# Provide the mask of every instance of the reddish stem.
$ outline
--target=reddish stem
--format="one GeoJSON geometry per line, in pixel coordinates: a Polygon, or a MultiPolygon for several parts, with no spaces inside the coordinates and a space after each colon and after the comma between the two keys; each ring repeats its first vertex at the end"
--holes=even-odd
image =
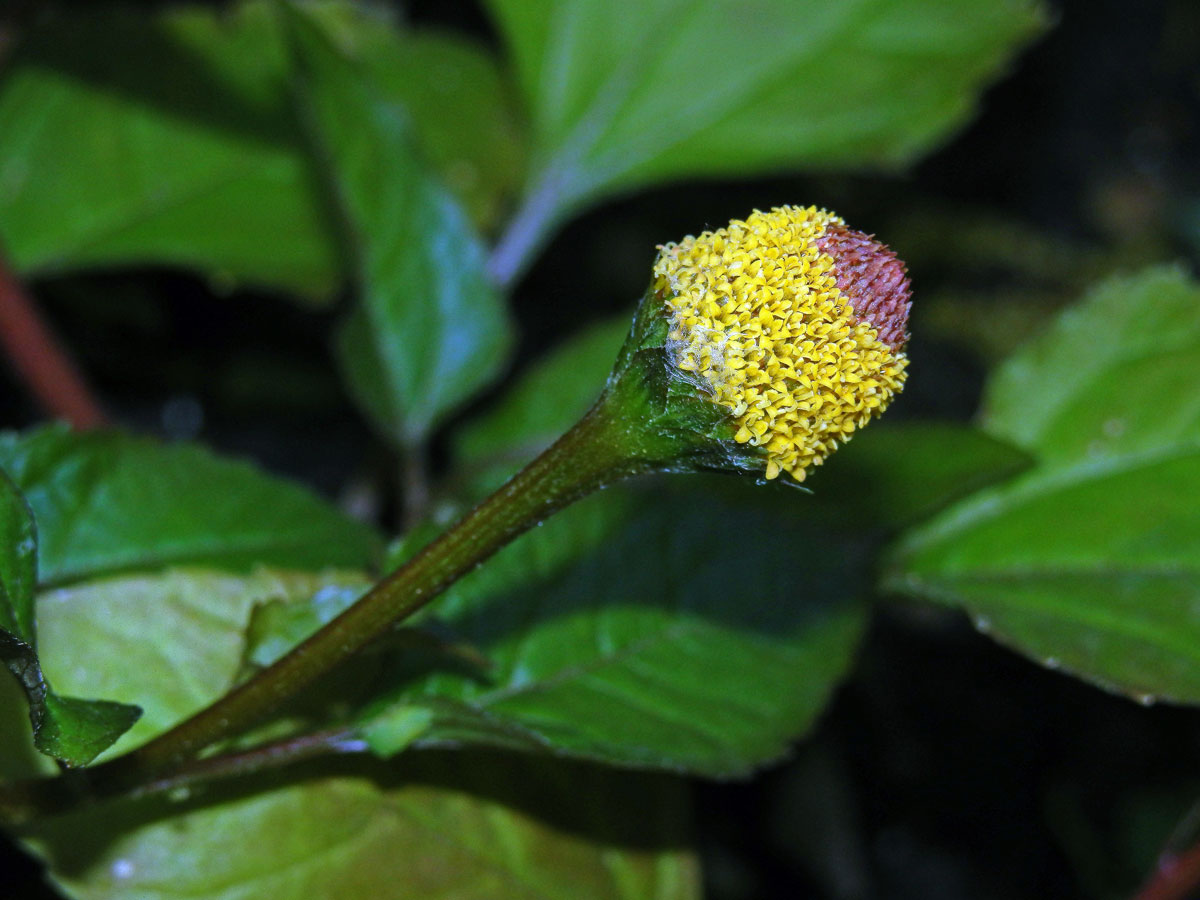
{"type": "Polygon", "coordinates": [[[1200,843],[1177,855],[1165,855],[1160,858],[1156,870],[1133,900],[1184,900],[1196,896],[1196,891],[1200,884],[1200,843]]]}
{"type": "Polygon", "coordinates": [[[47,413],[52,417],[64,420],[77,429],[95,428],[106,424],[107,418],[69,355],[41,317],[32,299],[0,257],[0,344],[18,374],[47,413]]]}

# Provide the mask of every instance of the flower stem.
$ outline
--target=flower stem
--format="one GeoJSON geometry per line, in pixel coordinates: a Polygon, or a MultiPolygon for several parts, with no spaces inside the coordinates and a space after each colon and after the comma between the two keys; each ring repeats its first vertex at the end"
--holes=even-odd
{"type": "Polygon", "coordinates": [[[356,603],[286,655],[187,720],[124,756],[76,773],[86,782],[85,794],[95,797],[127,792],[172,772],[211,744],[245,731],[284,702],[423,606],[510,541],[557,510],[605,484],[653,467],[642,459],[624,421],[602,398],[579,423],[455,526],[402,567],[376,585],[356,603]]]}
{"type": "Polygon", "coordinates": [[[351,729],[334,729],[302,734],[220,754],[190,760],[158,775],[147,774],[139,781],[108,778],[98,782],[92,777],[97,769],[74,770],[53,778],[42,778],[10,783],[0,786],[0,822],[7,827],[18,827],[37,817],[64,813],[80,805],[118,795],[125,795],[131,798],[144,798],[215,781],[249,775],[329,756],[369,753],[369,746],[351,729]]]}
{"type": "Polygon", "coordinates": [[[130,791],[130,796],[141,797],[157,795],[203,783],[253,774],[305,761],[337,755],[369,753],[368,745],[349,728],[309,733],[258,745],[241,750],[192,760],[158,777],[145,782],[130,791]]]}

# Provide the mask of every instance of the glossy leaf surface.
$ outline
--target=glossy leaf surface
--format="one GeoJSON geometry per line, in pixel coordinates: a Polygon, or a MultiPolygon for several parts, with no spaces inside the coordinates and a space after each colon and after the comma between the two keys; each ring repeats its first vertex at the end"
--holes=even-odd
{"type": "Polygon", "coordinates": [[[1037,660],[1139,698],[1200,702],[1200,620],[1194,602],[1200,590],[1200,519],[1194,499],[1200,491],[1200,404],[1193,375],[1200,364],[1200,287],[1176,269],[1155,269],[1105,283],[1000,369],[989,388],[986,423],[990,431],[1019,442],[1038,457],[1039,465],[1021,478],[974,495],[907,536],[898,549],[889,583],[902,591],[964,606],[981,628],[1037,660]]]}

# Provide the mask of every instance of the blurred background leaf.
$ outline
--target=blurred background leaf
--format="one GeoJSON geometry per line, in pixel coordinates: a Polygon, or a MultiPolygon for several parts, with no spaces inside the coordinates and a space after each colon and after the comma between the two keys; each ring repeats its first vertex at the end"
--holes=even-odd
{"type": "Polygon", "coordinates": [[[848,442],[812,476],[810,485],[815,494],[804,503],[817,507],[804,513],[826,521],[852,524],[856,527],[885,532],[927,517],[954,501],[1030,467],[1031,457],[1011,444],[968,426],[947,422],[908,422],[875,424],[868,436],[848,442]]]}
{"type": "Polygon", "coordinates": [[[512,338],[506,308],[482,269],[487,254],[457,200],[426,170],[415,149],[406,110],[385,100],[368,72],[341,54],[315,20],[295,6],[285,5],[295,54],[300,112],[311,130],[317,157],[321,159],[345,228],[345,238],[362,294],[362,313],[343,333],[339,346],[341,360],[356,394],[384,431],[402,446],[412,447],[424,440],[435,421],[497,375],[512,338]]]}
{"type": "MultiPolygon", "coordinates": [[[[84,267],[163,263],[195,268],[223,282],[242,281],[285,289],[314,300],[328,296],[343,274],[335,228],[289,103],[285,49],[269,2],[246,2],[220,14],[201,6],[179,7],[154,15],[109,9],[49,19],[22,37],[0,79],[0,237],[17,269],[36,276],[84,267]]],[[[467,40],[443,34],[399,31],[388,19],[344,2],[321,2],[311,8],[371,72],[387,101],[406,106],[416,140],[482,223],[490,224],[518,174],[521,138],[496,65],[487,53],[467,40]],[[413,74],[439,72],[436,80],[413,74]]]]}
{"type": "Polygon", "coordinates": [[[508,46],[531,120],[532,144],[523,205],[493,257],[493,272],[505,283],[523,270],[552,227],[584,204],[606,194],[685,176],[758,173],[793,168],[899,167],[926,151],[973,112],[977,94],[1017,49],[1046,27],[1045,9],[1029,0],[955,2],[951,0],[868,0],[857,4],[760,0],[754,3],[653,0],[616,14],[601,0],[490,0],[491,7],[508,46]]]}
{"type": "Polygon", "coordinates": [[[902,592],[965,606],[978,627],[1036,660],[1138,698],[1200,703],[1200,639],[1193,602],[1200,587],[1200,519],[1193,501],[1200,491],[1200,396],[1195,389],[1195,373],[1200,365],[1200,286],[1176,268],[1159,268],[1104,283],[999,369],[989,384],[985,427],[1035,453],[1039,464],[1024,476],[971,497],[906,536],[898,547],[887,584],[902,592]]]}
{"type": "Polygon", "coordinates": [[[361,591],[368,582],[363,573],[345,570],[316,573],[261,567],[242,575],[201,567],[187,567],[158,572],[108,576],[42,592],[38,605],[42,655],[49,675],[68,692],[97,691],[116,700],[139,703],[145,715],[113,752],[127,751],[205,706],[230,688],[241,671],[247,628],[256,607],[276,602],[301,602],[330,591],[361,591]],[[89,648],[86,656],[77,652],[80,646],[89,648]]]}

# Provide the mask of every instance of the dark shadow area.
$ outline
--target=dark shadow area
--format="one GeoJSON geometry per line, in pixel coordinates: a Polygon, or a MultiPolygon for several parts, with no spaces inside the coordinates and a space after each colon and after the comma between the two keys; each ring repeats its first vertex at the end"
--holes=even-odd
{"type": "MultiPolygon", "coordinates": [[[[33,65],[52,70],[97,90],[119,95],[182,120],[272,144],[301,145],[300,129],[290,108],[284,47],[269,28],[260,27],[269,17],[258,15],[252,20],[258,27],[245,27],[241,47],[230,47],[224,71],[221,56],[209,58],[175,37],[151,15],[120,6],[101,9],[93,5],[83,9],[48,13],[36,18],[5,64],[33,65]],[[246,72],[244,55],[257,61],[257,66],[246,72]]],[[[235,22],[248,22],[249,17],[218,19],[216,27],[235,33],[235,22]]]]}

